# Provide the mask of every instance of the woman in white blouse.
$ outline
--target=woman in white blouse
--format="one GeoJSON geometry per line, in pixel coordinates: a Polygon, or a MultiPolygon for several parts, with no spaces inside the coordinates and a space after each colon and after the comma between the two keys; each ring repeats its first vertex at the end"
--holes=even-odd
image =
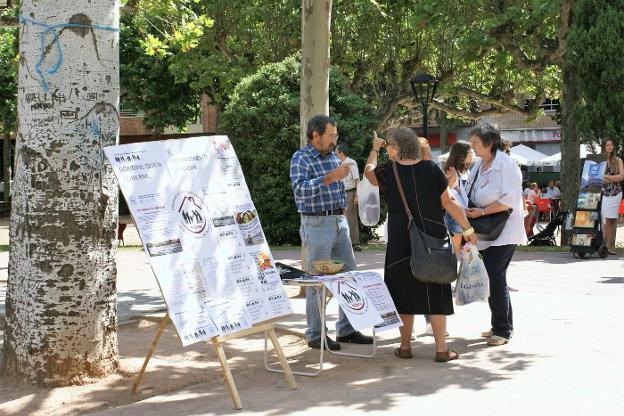
{"type": "Polygon", "coordinates": [[[519,191],[522,184],[522,175],[517,163],[502,151],[502,145],[499,131],[488,123],[471,131],[471,145],[476,155],[481,158],[481,162],[472,170],[465,188],[471,190],[469,197],[475,206],[466,211],[467,218],[475,218],[513,209],[500,236],[495,241],[478,241],[477,246],[482,255],[489,276],[490,286],[489,304],[491,312],[491,329],[482,333],[489,345],[495,346],[507,344],[513,333],[513,320],[512,309],[506,277],[506,273],[517,245],[525,241],[525,233],[523,217],[524,208],[522,195],[519,191]]]}

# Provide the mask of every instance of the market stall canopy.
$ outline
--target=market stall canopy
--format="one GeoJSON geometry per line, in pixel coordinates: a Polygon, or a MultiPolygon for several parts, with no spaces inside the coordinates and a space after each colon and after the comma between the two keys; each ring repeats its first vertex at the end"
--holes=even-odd
{"type": "MultiPolygon", "coordinates": [[[[439,155],[437,157],[438,162],[442,165],[445,163],[448,158],[450,154],[450,152],[447,152],[447,153],[439,155]]],[[[473,153],[473,164],[479,161],[482,160],[473,153]]]]}
{"type": "Polygon", "coordinates": [[[531,148],[523,144],[519,144],[511,148],[511,152],[510,156],[520,165],[531,166],[537,166],[538,162],[546,157],[546,155],[531,148]]]}
{"type": "MultiPolygon", "coordinates": [[[[520,165],[532,166],[542,159],[547,158],[544,154],[534,150],[522,144],[520,144],[511,148],[511,157],[520,165]]],[[[437,157],[440,164],[444,164],[450,155],[450,151],[437,157]]],[[[475,154],[472,162],[476,162],[480,160],[475,154]]]]}
{"type": "MultiPolygon", "coordinates": [[[[546,157],[540,160],[536,164],[536,166],[556,166],[560,165],[561,159],[561,151],[551,156],[546,157]]],[[[594,152],[589,151],[586,145],[580,145],[580,159],[586,158],[588,154],[592,154],[594,152]]]]}

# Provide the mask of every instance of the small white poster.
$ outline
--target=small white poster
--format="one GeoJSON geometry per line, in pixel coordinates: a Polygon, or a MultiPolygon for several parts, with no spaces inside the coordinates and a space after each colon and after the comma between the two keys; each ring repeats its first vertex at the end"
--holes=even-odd
{"type": "Polygon", "coordinates": [[[334,276],[336,278],[324,280],[324,284],[330,291],[339,303],[354,329],[359,330],[375,327],[378,332],[399,327],[403,325],[389,292],[380,275],[374,272],[350,272],[334,276]]]}
{"type": "Polygon", "coordinates": [[[234,333],[248,328],[257,323],[292,313],[292,308],[283,287],[237,157],[227,136],[211,136],[131,144],[107,147],[103,150],[110,161],[137,227],[169,311],[170,315],[184,346],[215,336],[234,333]]]}

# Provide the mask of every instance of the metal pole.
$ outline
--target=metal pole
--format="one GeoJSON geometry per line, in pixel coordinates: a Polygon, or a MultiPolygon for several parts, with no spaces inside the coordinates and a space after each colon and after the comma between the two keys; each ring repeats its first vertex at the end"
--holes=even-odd
{"type": "Polygon", "coordinates": [[[423,123],[423,137],[428,140],[428,106],[426,102],[422,103],[423,123]]]}

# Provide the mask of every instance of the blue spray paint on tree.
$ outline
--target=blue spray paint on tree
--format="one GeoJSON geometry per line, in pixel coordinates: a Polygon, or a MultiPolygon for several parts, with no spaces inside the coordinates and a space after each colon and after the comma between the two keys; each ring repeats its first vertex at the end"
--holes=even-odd
{"type": "Polygon", "coordinates": [[[65,29],[79,28],[78,29],[98,30],[113,31],[118,32],[119,28],[103,25],[89,25],[74,23],[65,23],[54,25],[49,25],[35,20],[20,14],[20,23],[25,25],[28,24],[45,29],[40,33],[41,50],[39,60],[35,66],[35,72],[39,75],[42,88],[46,93],[49,89],[49,85],[43,72],[42,67],[45,61],[46,53],[47,48],[45,44],[48,35],[52,35],[52,40],[51,45],[55,45],[57,52],[57,57],[56,61],[52,67],[46,70],[47,75],[53,75],[58,71],[62,64],[63,58],[61,45],[58,38],[60,33],[65,29]]]}

